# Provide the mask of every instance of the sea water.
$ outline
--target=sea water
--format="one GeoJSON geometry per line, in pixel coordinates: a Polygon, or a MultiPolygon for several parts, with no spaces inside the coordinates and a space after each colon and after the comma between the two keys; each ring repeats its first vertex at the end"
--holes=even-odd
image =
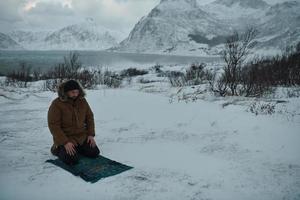
{"type": "MultiPolygon", "coordinates": [[[[193,63],[212,62],[221,59],[216,57],[206,57],[169,55],[149,54],[130,53],[126,53],[103,51],[76,51],[79,55],[79,59],[83,66],[90,67],[100,68],[115,69],[127,68],[131,67],[140,68],[150,67],[157,64],[162,65],[188,65],[193,63]]],[[[0,51],[0,73],[6,73],[11,70],[14,70],[20,68],[20,63],[25,63],[31,67],[31,69],[38,69],[38,68],[42,71],[46,71],[60,63],[64,63],[64,57],[68,57],[70,55],[70,51],[29,51],[0,51]]]]}

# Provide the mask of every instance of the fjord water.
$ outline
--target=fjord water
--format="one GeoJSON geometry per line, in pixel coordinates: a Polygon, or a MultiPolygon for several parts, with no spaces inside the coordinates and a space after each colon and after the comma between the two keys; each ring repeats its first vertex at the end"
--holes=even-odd
{"type": "MultiPolygon", "coordinates": [[[[150,67],[156,64],[165,65],[187,65],[193,63],[209,62],[213,62],[219,60],[219,58],[215,57],[180,56],[174,55],[143,54],[133,53],[125,53],[102,51],[76,51],[79,55],[80,62],[85,66],[90,67],[101,67],[117,69],[133,67],[150,67]]],[[[18,69],[21,62],[25,62],[31,66],[33,70],[39,68],[43,71],[46,71],[55,66],[55,65],[64,61],[64,56],[69,56],[70,51],[0,51],[0,73],[6,73],[11,70],[18,69]]]]}

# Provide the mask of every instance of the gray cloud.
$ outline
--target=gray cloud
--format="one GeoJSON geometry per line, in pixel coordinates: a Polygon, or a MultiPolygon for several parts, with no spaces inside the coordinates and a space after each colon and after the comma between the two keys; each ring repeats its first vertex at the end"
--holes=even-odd
{"type": "MultiPolygon", "coordinates": [[[[98,24],[108,28],[120,31],[126,34],[133,28],[140,18],[148,14],[161,0],[0,0],[0,32],[7,32],[13,29],[56,29],[67,25],[79,23],[88,18],[93,18],[98,24]],[[35,2],[35,6],[31,7],[31,9],[24,9],[26,4],[35,2]]],[[[285,1],[283,0],[265,0],[269,3],[275,3],[285,1]]],[[[202,4],[211,2],[214,0],[197,0],[202,4]]]]}
{"type": "Polygon", "coordinates": [[[72,0],[72,6],[77,13],[82,17],[86,16],[94,18],[98,23],[109,28],[118,30],[129,31],[141,17],[147,14],[152,8],[158,4],[160,0],[142,0],[144,1],[138,0],[89,0],[88,4],[81,0],[72,0]]]}
{"type": "Polygon", "coordinates": [[[83,0],[68,0],[70,7],[65,5],[66,0],[10,0],[8,1],[0,1],[0,32],[4,32],[11,29],[21,28],[22,29],[50,29],[59,28],[66,25],[78,23],[87,18],[93,18],[99,24],[108,28],[124,32],[129,32],[140,18],[145,15],[155,6],[161,1],[159,0],[83,0]],[[30,9],[24,9],[26,4],[31,2],[36,2],[34,7],[30,9]]]}
{"type": "Polygon", "coordinates": [[[16,22],[22,20],[21,11],[23,5],[24,7],[24,1],[16,0],[11,0],[7,1],[0,1],[0,21],[6,21],[10,23],[16,22]]]}
{"type": "Polygon", "coordinates": [[[65,16],[72,15],[74,14],[73,10],[68,7],[69,6],[64,6],[60,3],[56,2],[38,2],[34,8],[27,12],[27,15],[36,15],[40,16],[47,15],[54,15],[65,16]]]}
{"type": "Polygon", "coordinates": [[[70,24],[75,23],[76,20],[74,20],[75,14],[74,10],[57,2],[38,2],[35,7],[34,7],[28,11],[26,11],[23,17],[24,23],[24,27],[29,27],[33,29],[56,29],[70,24]]]}

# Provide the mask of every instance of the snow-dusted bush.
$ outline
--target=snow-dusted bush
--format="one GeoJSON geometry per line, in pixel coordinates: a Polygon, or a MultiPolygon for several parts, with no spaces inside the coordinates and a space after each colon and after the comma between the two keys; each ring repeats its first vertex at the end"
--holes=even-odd
{"type": "Polygon", "coordinates": [[[155,65],[151,68],[155,73],[159,73],[163,72],[161,68],[164,66],[157,64],[155,65]]]}
{"type": "Polygon", "coordinates": [[[211,80],[209,82],[210,87],[210,91],[211,91],[216,95],[225,96],[229,94],[228,88],[228,84],[227,84],[225,75],[223,74],[222,74],[219,76],[217,76],[217,72],[215,72],[212,76],[211,80]]]}
{"type": "Polygon", "coordinates": [[[98,70],[97,76],[96,80],[97,84],[105,85],[112,88],[117,88],[121,86],[123,78],[118,74],[118,73],[107,70],[106,69],[103,73],[101,70],[98,70]]]}
{"type": "MultiPolygon", "coordinates": [[[[108,70],[103,71],[99,69],[100,70],[91,70],[85,69],[78,73],[76,79],[77,80],[78,80],[84,88],[89,89],[95,88],[98,85],[105,85],[112,88],[116,88],[120,87],[122,83],[122,79],[119,74],[116,73],[108,70]]],[[[57,87],[64,81],[69,79],[63,78],[51,78],[53,79],[49,79],[45,80],[43,88],[45,90],[53,91],[53,92],[57,91],[57,87]]]]}
{"type": "Polygon", "coordinates": [[[104,85],[115,88],[120,87],[122,81],[122,77],[116,73],[107,70],[103,71],[100,69],[90,69],[83,67],[79,59],[79,54],[70,52],[69,57],[64,57],[64,62],[58,64],[51,70],[46,73],[45,76],[47,80],[45,84],[44,88],[51,91],[55,91],[58,84],[65,80],[74,79],[80,82],[84,88],[90,89],[94,88],[99,84],[104,85]]]}
{"type": "Polygon", "coordinates": [[[296,98],[300,97],[300,88],[299,87],[297,88],[289,88],[287,91],[287,97],[290,98],[295,98],[296,96],[296,98]]]}
{"type": "Polygon", "coordinates": [[[64,81],[65,80],[73,79],[77,80],[81,83],[84,88],[91,88],[95,87],[97,82],[96,79],[96,71],[94,70],[90,70],[83,67],[79,59],[79,54],[75,52],[70,52],[69,57],[64,57],[64,62],[62,63],[57,64],[54,68],[45,73],[43,76],[46,80],[44,88],[45,89],[52,91],[54,91],[58,84],[64,81]]]}
{"type": "Polygon", "coordinates": [[[164,75],[167,76],[171,85],[171,86],[175,87],[190,86],[195,85],[199,85],[211,80],[213,76],[213,74],[210,70],[206,69],[205,70],[206,64],[202,63],[200,64],[193,64],[187,69],[186,69],[185,73],[181,72],[173,72],[175,71],[168,72],[164,72],[164,75]]]}
{"type": "Polygon", "coordinates": [[[185,85],[185,81],[186,82],[184,77],[185,75],[184,73],[177,71],[167,71],[163,73],[162,72],[161,76],[165,76],[169,78],[168,79],[172,87],[181,87],[185,85]]]}
{"type": "Polygon", "coordinates": [[[49,79],[45,80],[45,81],[43,85],[43,90],[45,91],[49,91],[56,92],[58,88],[59,84],[60,85],[62,81],[61,79],[49,79]]]}
{"type": "Polygon", "coordinates": [[[201,84],[204,79],[205,75],[204,69],[206,65],[206,64],[203,63],[198,65],[196,64],[192,64],[186,71],[185,77],[186,85],[197,85],[201,84]]]}
{"type": "Polygon", "coordinates": [[[250,105],[248,110],[256,115],[261,114],[268,114],[270,115],[275,113],[275,108],[276,104],[275,103],[259,102],[254,102],[254,103],[250,105]]]}

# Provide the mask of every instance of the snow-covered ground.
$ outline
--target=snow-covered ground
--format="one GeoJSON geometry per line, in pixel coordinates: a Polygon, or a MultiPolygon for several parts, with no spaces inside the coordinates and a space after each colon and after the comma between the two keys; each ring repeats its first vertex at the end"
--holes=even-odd
{"type": "MultiPolygon", "coordinates": [[[[56,96],[55,92],[39,91],[39,82],[27,89],[0,87],[0,200],[67,199],[95,199],[111,200],[124,199],[133,200],[137,199],[148,200],[162,199],[183,200],[292,200],[300,199],[300,97],[287,98],[285,93],[268,101],[264,99],[259,100],[242,98],[221,98],[200,94],[195,101],[177,101],[185,98],[193,88],[181,90],[170,88],[167,82],[161,81],[156,76],[156,81],[143,84],[133,80],[131,84],[119,89],[100,89],[87,91],[87,99],[94,112],[96,127],[96,141],[103,155],[112,159],[134,167],[133,169],[118,175],[103,179],[93,184],[88,183],[53,165],[44,161],[53,157],[50,153],[52,138],[47,126],[47,113],[50,103],[56,96]],[[257,109],[259,104],[270,103],[276,106],[273,115],[264,114],[257,109]],[[257,115],[249,111],[251,107],[258,110],[257,115]]],[[[149,74],[139,78],[155,80],[155,76],[149,74]]]]}

